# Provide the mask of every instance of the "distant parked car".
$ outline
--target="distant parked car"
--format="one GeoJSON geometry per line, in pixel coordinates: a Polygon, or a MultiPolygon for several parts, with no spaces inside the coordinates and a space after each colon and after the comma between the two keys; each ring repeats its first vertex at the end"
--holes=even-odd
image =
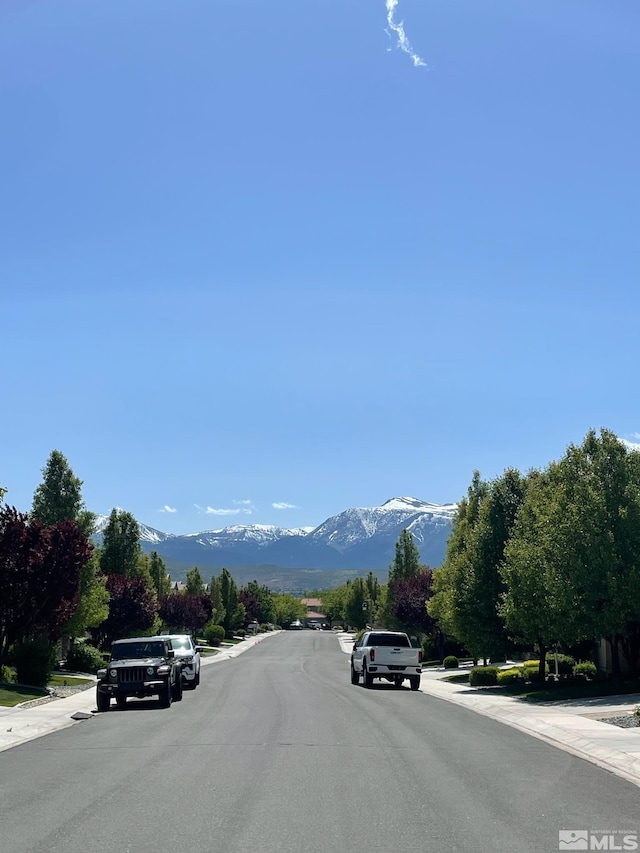
{"type": "Polygon", "coordinates": [[[202,647],[194,645],[192,638],[189,634],[176,634],[167,636],[171,641],[175,655],[175,659],[181,663],[182,667],[182,678],[183,686],[188,689],[195,690],[200,682],[201,653],[202,647]]]}
{"type": "Polygon", "coordinates": [[[296,620],[290,624],[289,629],[292,630],[303,630],[303,625],[301,621],[300,620],[296,620]]]}

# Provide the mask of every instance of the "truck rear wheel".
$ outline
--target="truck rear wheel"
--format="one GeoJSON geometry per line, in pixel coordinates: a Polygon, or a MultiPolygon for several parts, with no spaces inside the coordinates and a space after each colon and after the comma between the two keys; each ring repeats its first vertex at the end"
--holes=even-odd
{"type": "Polygon", "coordinates": [[[396,688],[401,688],[404,680],[402,676],[395,676],[394,679],[394,684],[396,688]]]}
{"type": "Polygon", "coordinates": [[[363,667],[363,674],[362,672],[363,680],[363,686],[366,688],[371,688],[373,684],[373,676],[371,676],[367,669],[366,664],[363,667]]]}
{"type": "Polygon", "coordinates": [[[358,684],[359,680],[359,673],[354,669],[353,664],[352,662],[351,665],[351,684],[355,685],[358,684]]]}
{"type": "Polygon", "coordinates": [[[410,676],[409,680],[410,682],[410,687],[412,691],[416,691],[419,689],[420,683],[420,677],[421,676],[418,675],[414,676],[410,676]]]}

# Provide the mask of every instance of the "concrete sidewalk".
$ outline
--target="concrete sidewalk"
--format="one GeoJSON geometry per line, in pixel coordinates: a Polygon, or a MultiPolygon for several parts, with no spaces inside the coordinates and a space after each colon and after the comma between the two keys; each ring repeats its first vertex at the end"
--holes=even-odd
{"type": "MultiPolygon", "coordinates": [[[[91,720],[97,711],[95,686],[91,685],[88,689],[80,691],[70,696],[47,702],[43,704],[26,708],[20,706],[8,707],[0,706],[0,752],[57,730],[91,720]]],[[[267,637],[274,636],[279,631],[255,636],[240,642],[235,645],[222,647],[216,655],[201,658],[201,666],[206,666],[236,657],[259,644],[267,637]]]]}

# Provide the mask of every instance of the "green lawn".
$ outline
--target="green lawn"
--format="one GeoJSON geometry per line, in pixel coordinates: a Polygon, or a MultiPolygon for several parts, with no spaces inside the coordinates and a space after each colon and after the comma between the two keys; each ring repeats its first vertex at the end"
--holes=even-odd
{"type": "Polygon", "coordinates": [[[32,687],[13,685],[4,683],[0,685],[0,706],[11,707],[46,695],[47,691],[32,687]]]}
{"type": "Polygon", "coordinates": [[[91,679],[86,678],[69,676],[60,674],[56,674],[51,676],[48,682],[48,687],[77,686],[92,683],[91,679]]]}
{"type": "MultiPolygon", "coordinates": [[[[9,683],[2,683],[0,686],[0,706],[9,707],[13,707],[24,702],[39,698],[47,695],[47,691],[34,687],[22,685],[17,685],[9,683]]],[[[49,687],[73,686],[92,683],[90,679],[73,677],[61,675],[53,675],[48,682],[49,687]]]]}

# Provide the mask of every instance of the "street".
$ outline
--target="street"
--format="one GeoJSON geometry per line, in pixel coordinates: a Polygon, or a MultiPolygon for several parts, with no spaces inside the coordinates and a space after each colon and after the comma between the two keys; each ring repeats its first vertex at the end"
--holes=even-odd
{"type": "Polygon", "coordinates": [[[286,632],[268,639],[236,659],[203,668],[201,686],[167,710],[158,709],[156,701],[132,700],[123,712],[115,708],[83,723],[0,753],[0,836],[6,853],[312,853],[336,849],[350,853],[424,853],[550,853],[557,850],[559,830],[640,832],[639,789],[595,766],[511,728],[447,702],[382,683],[369,690],[350,684],[348,660],[331,632],[286,632]]]}

